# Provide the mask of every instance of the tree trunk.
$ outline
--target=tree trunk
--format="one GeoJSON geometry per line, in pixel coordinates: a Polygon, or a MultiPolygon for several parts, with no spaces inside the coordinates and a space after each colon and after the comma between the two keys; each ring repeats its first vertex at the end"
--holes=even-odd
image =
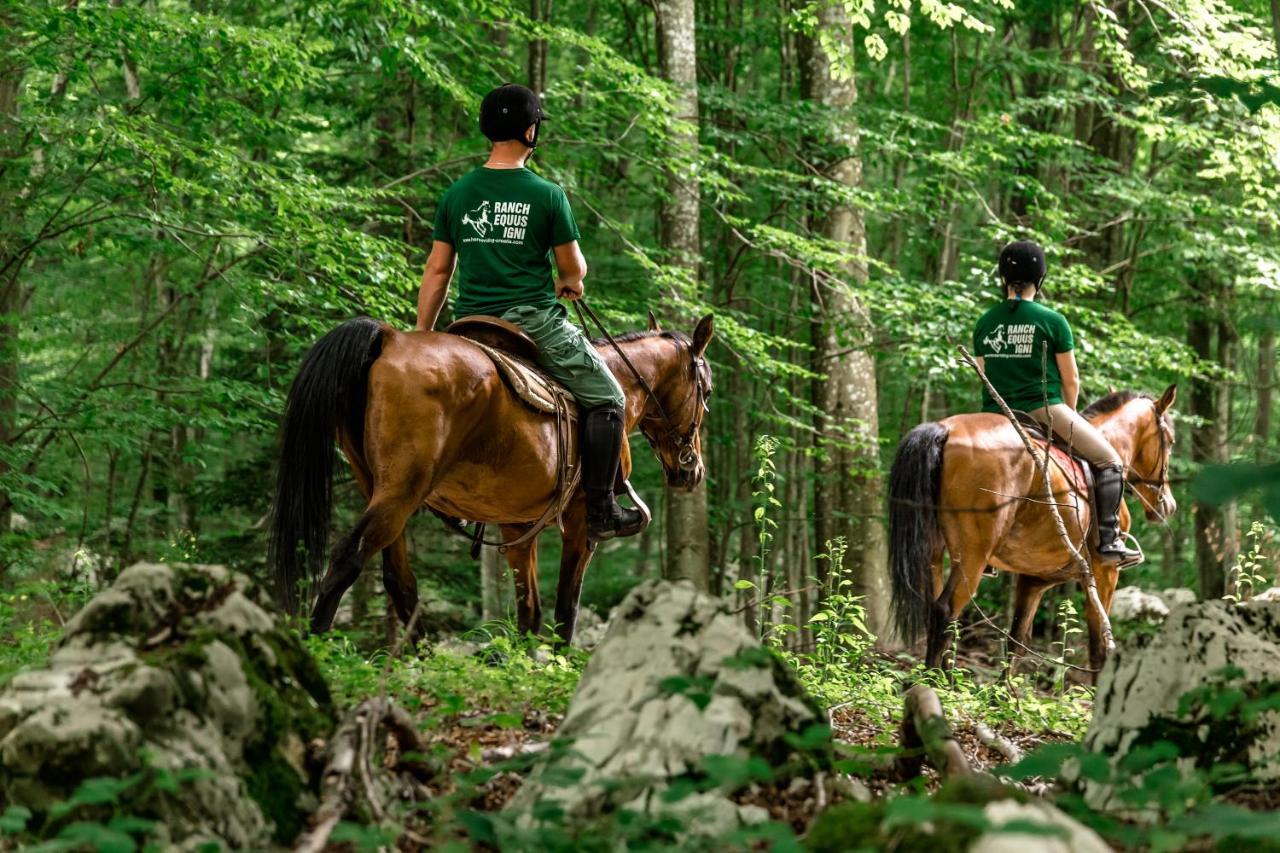
{"type": "MultiPolygon", "coordinates": [[[[868,627],[880,638],[888,637],[888,597],[887,542],[883,523],[875,361],[866,344],[872,321],[855,290],[867,282],[867,236],[862,212],[851,207],[839,207],[820,213],[814,224],[824,238],[847,244],[850,257],[843,280],[815,280],[815,358],[823,375],[813,395],[823,418],[817,430],[824,447],[819,459],[815,497],[815,548],[825,550],[827,542],[842,536],[848,544],[846,569],[867,609],[868,627]]],[[[838,113],[831,131],[848,154],[825,169],[830,179],[854,188],[862,185],[862,163],[858,146],[858,126],[851,111],[856,101],[856,86],[852,74],[843,74],[820,44],[809,38],[805,46],[804,96],[838,113]]],[[[843,5],[823,4],[818,13],[820,31],[843,51],[853,52],[852,30],[843,5]]],[[[824,562],[818,569],[824,577],[828,567],[824,562]]]]}
{"type": "Polygon", "coordinates": [[[481,597],[482,619],[486,622],[504,619],[508,616],[511,590],[511,581],[507,573],[507,562],[497,547],[485,545],[481,550],[481,597]]]}
{"type": "MultiPolygon", "coordinates": [[[[544,38],[534,38],[529,41],[527,60],[527,72],[528,86],[541,98],[545,91],[547,80],[548,41],[544,38]]],[[[552,0],[529,0],[529,13],[532,20],[541,23],[549,23],[551,12],[552,0]]]]}
{"type": "MultiPolygon", "coordinates": [[[[12,442],[16,427],[18,375],[18,316],[22,302],[17,263],[10,277],[0,279],[0,442],[7,448],[12,442]]],[[[15,124],[24,69],[10,64],[5,57],[0,56],[0,169],[18,155],[19,140],[15,124]]],[[[17,224],[6,215],[0,223],[0,262],[8,259],[11,252],[17,251],[17,224]]],[[[0,481],[0,535],[10,530],[12,514],[12,497],[0,481]]],[[[0,209],[12,210],[6,199],[5,185],[0,185],[0,209]]],[[[11,466],[0,460],[0,480],[7,479],[11,466]]],[[[0,28],[8,28],[14,24],[5,13],[0,13],[0,28]]],[[[20,183],[15,176],[9,176],[5,184],[14,188],[20,183]]]]}
{"type": "MultiPolygon", "coordinates": [[[[1275,322],[1272,312],[1267,312],[1264,317],[1264,322],[1270,324],[1259,335],[1257,373],[1256,380],[1258,397],[1254,429],[1255,455],[1258,461],[1266,461],[1268,443],[1270,438],[1274,385],[1276,381],[1275,362],[1276,355],[1275,344],[1275,329],[1270,325],[1275,322]]],[[[1280,4],[1280,0],[1273,0],[1273,6],[1280,4]]],[[[1268,300],[1267,304],[1275,304],[1268,300]]]]}
{"type": "MultiPolygon", "coordinates": [[[[1226,590],[1229,536],[1226,527],[1228,514],[1220,507],[1197,502],[1193,509],[1195,520],[1195,548],[1199,595],[1204,599],[1220,598],[1226,590]]],[[[1195,377],[1192,383],[1192,413],[1202,422],[1192,430],[1192,459],[1197,465],[1212,464],[1224,461],[1227,428],[1216,391],[1219,384],[1215,379],[1195,377]]],[[[1193,315],[1188,324],[1188,344],[1202,360],[1213,360],[1215,355],[1213,347],[1213,322],[1207,317],[1193,315]]]]}
{"type": "MultiPolygon", "coordinates": [[[[696,174],[684,165],[696,157],[698,110],[694,0],[657,0],[655,7],[662,76],[680,91],[675,103],[675,117],[688,125],[687,129],[677,130],[670,137],[674,164],[668,187],[669,200],[664,206],[661,217],[662,242],[671,262],[687,270],[690,283],[696,287],[698,276],[700,195],[696,174]]],[[[709,590],[709,547],[706,486],[705,481],[689,493],[668,490],[666,505],[667,559],[663,575],[669,579],[688,579],[700,590],[709,590]]]]}

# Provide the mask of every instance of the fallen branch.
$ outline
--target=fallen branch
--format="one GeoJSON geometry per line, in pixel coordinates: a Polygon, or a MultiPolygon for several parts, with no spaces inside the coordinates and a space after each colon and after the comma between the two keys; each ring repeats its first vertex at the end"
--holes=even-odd
{"type": "Polygon", "coordinates": [[[902,753],[896,763],[898,779],[905,781],[920,775],[926,757],[944,780],[973,773],[959,745],[943,712],[939,698],[933,689],[923,684],[916,684],[905,693],[900,742],[902,753]]]}
{"type": "Polygon", "coordinates": [[[988,748],[1000,754],[1010,764],[1016,763],[1022,759],[1022,751],[1008,739],[996,733],[984,723],[978,723],[975,727],[975,733],[982,744],[988,748]]]}
{"type": "Polygon", "coordinates": [[[375,816],[386,815],[386,806],[381,801],[374,779],[374,768],[380,766],[375,754],[377,744],[387,741],[378,735],[384,728],[395,742],[398,756],[408,756],[397,763],[420,779],[431,775],[422,755],[423,745],[411,717],[383,696],[364,701],[347,713],[335,732],[326,750],[327,758],[321,779],[321,803],[314,816],[314,827],[299,837],[293,848],[294,853],[319,853],[324,850],[335,827],[362,799],[375,816]]]}

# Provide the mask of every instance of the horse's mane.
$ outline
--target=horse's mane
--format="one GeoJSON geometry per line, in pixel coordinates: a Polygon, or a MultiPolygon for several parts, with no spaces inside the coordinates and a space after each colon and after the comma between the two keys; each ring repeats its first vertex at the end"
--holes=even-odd
{"type": "MultiPolygon", "coordinates": [[[[614,340],[619,344],[656,337],[661,337],[673,340],[689,346],[692,342],[691,338],[683,332],[679,331],[653,330],[637,330],[614,336],[614,340]]],[[[593,345],[604,346],[609,342],[602,337],[592,341],[593,345]]]]}
{"type": "Polygon", "coordinates": [[[1154,400],[1152,396],[1148,394],[1126,390],[1112,392],[1090,403],[1080,414],[1087,419],[1112,412],[1136,399],[1154,400]]]}

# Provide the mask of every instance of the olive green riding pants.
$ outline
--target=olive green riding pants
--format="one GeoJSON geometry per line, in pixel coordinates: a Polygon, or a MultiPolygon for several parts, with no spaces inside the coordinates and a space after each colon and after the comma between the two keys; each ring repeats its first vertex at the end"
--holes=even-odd
{"type": "Polygon", "coordinates": [[[569,320],[567,310],[558,303],[549,307],[519,306],[502,313],[501,318],[517,325],[533,339],[539,348],[539,365],[570,391],[583,409],[588,410],[606,405],[625,407],[625,397],[620,385],[603,359],[580,328],[569,320]]]}

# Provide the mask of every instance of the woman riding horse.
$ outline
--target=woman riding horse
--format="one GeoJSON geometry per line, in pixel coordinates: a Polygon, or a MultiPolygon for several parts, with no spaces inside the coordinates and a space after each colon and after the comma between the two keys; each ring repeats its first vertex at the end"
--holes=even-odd
{"type": "Polygon", "coordinates": [[[1159,399],[1127,391],[1104,396],[1079,415],[1074,409],[1079,387],[1070,328],[1060,314],[1034,302],[1046,274],[1043,253],[1035,244],[1014,243],[1002,253],[1000,268],[1008,300],[985,313],[974,332],[974,345],[985,373],[1007,403],[1030,414],[1096,467],[1099,543],[1091,548],[1087,542],[1093,508],[1085,498],[1086,487],[1067,464],[1049,464],[1051,498],[1046,497],[1040,459],[1028,454],[1014,427],[987,394],[983,413],[960,415],[916,426],[901,442],[890,475],[890,561],[893,611],[900,635],[908,642],[927,632],[926,666],[941,665],[947,630],[972,598],[987,566],[1018,574],[1010,656],[1026,651],[1035,610],[1045,590],[1066,581],[1082,581],[1071,548],[1086,554],[1104,613],[1086,606],[1091,665],[1099,668],[1107,652],[1100,625],[1116,588],[1119,564],[1140,555],[1122,541],[1129,519],[1122,492],[1126,479],[1146,507],[1149,520],[1165,520],[1176,508],[1167,477],[1174,432],[1166,415],[1177,395],[1172,384],[1159,399]],[[1059,534],[1050,504],[1059,506],[1071,546],[1059,534]],[[946,555],[950,557],[950,574],[944,573],[946,555]]]}

